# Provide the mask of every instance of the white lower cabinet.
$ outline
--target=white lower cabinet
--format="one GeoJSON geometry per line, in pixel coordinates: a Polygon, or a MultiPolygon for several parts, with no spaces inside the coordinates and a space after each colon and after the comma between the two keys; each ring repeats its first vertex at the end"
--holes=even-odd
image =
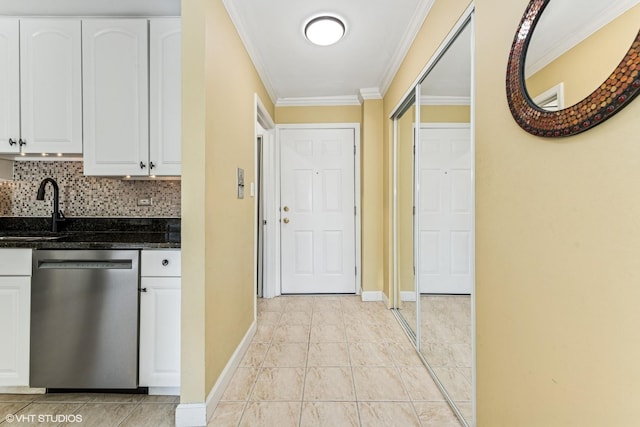
{"type": "Polygon", "coordinates": [[[0,249],[0,386],[29,386],[30,314],[31,257],[31,249],[0,249]]]}
{"type": "Polygon", "coordinates": [[[149,387],[149,394],[179,394],[180,380],[180,308],[181,294],[180,261],[180,250],[143,250],[141,254],[141,282],[140,315],[139,383],[140,387],[149,387]]]}

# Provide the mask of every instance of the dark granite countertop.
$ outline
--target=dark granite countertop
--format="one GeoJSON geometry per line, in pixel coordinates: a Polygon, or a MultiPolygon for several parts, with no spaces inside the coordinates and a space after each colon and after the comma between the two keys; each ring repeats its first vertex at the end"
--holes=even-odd
{"type": "Polygon", "coordinates": [[[61,224],[60,231],[54,234],[50,230],[50,218],[18,217],[0,217],[0,248],[64,249],[136,249],[159,248],[180,248],[180,218],[68,218],[61,224]]]}

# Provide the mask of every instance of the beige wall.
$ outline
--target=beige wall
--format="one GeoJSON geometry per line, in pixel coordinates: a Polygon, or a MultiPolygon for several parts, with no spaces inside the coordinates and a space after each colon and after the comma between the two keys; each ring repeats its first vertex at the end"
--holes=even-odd
{"type": "Polygon", "coordinates": [[[223,5],[221,0],[189,0],[182,3],[183,35],[183,142],[183,210],[182,375],[181,403],[203,402],[254,320],[254,199],[250,197],[240,200],[236,198],[236,167],[245,168],[245,182],[254,182],[255,121],[254,92],[258,94],[272,116],[273,106],[223,5]]]}
{"type": "Polygon", "coordinates": [[[413,211],[414,202],[413,198],[414,174],[413,154],[414,146],[414,129],[416,110],[412,105],[398,120],[397,133],[397,155],[398,159],[397,176],[397,206],[398,224],[397,229],[398,237],[397,241],[398,275],[399,290],[404,292],[415,291],[414,258],[413,211]]]}
{"type": "Polygon", "coordinates": [[[306,107],[302,106],[292,107],[276,107],[274,120],[278,124],[324,123],[360,123],[362,116],[362,108],[359,104],[352,106],[310,106],[306,107]]]}
{"type": "Polygon", "coordinates": [[[470,106],[462,105],[422,105],[420,111],[420,119],[422,123],[470,123],[470,106]]]}
{"type": "Polygon", "coordinates": [[[362,229],[362,290],[367,291],[381,291],[383,286],[383,264],[382,205],[383,201],[382,192],[383,178],[382,174],[383,120],[383,99],[371,99],[363,101],[362,110],[361,156],[362,160],[361,175],[361,205],[362,213],[361,217],[362,229]]]}
{"type": "Polygon", "coordinates": [[[182,108],[182,141],[191,141],[182,145],[182,255],[181,332],[181,403],[203,403],[206,395],[205,384],[205,280],[206,244],[204,233],[206,213],[201,204],[195,201],[205,199],[205,151],[206,133],[205,59],[206,22],[204,18],[206,0],[182,1],[182,108]]]}
{"type": "Polygon", "coordinates": [[[514,33],[528,1],[476,0],[476,187],[477,267],[476,302],[478,427],[615,426],[637,426],[637,404],[640,400],[640,341],[638,337],[640,288],[640,201],[636,184],[640,181],[640,120],[640,101],[635,102],[608,121],[580,135],[558,140],[540,139],[523,132],[511,117],[504,92],[507,60],[514,33]]]}
{"type": "MultiPolygon", "coordinates": [[[[588,95],[607,79],[625,55],[637,33],[640,20],[640,5],[637,5],[549,64],[528,79],[526,83],[529,94],[534,97],[564,81],[565,95],[565,107],[574,105],[588,95]]],[[[535,31],[533,37],[535,42],[535,31]]]]}

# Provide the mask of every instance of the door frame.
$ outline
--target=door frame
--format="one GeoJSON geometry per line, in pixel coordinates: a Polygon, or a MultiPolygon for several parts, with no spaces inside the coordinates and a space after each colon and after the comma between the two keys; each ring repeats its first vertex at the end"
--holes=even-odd
{"type": "MultiPolygon", "coordinates": [[[[261,245],[262,245],[263,261],[262,277],[263,281],[263,298],[267,290],[275,280],[276,271],[273,269],[271,260],[276,249],[276,231],[272,224],[276,224],[276,218],[270,204],[273,200],[274,185],[272,177],[274,173],[273,164],[269,159],[273,158],[275,147],[275,124],[258,95],[254,94],[255,113],[254,122],[254,174],[256,182],[260,182],[258,175],[260,170],[262,174],[262,188],[258,187],[255,183],[251,183],[250,191],[255,193],[254,200],[254,224],[255,228],[254,237],[254,291],[258,286],[258,238],[259,230],[257,226],[259,215],[259,202],[262,198],[264,219],[267,223],[263,230],[261,245]],[[261,158],[258,157],[258,141],[261,136],[262,143],[261,158]]],[[[256,291],[254,309],[254,313],[257,317],[257,293],[256,291]]]]}
{"type": "Polygon", "coordinates": [[[263,298],[269,298],[281,295],[281,240],[280,236],[281,230],[281,213],[280,209],[281,203],[280,175],[281,169],[280,160],[281,138],[280,131],[288,129],[352,129],[354,133],[355,156],[354,161],[354,199],[356,212],[355,217],[355,260],[356,268],[354,293],[359,296],[362,292],[361,239],[361,151],[360,123],[305,123],[301,124],[279,124],[275,126],[275,141],[274,145],[275,151],[273,158],[265,159],[266,163],[272,162],[271,166],[265,164],[265,168],[272,167],[275,172],[273,177],[268,177],[264,180],[274,180],[269,184],[275,191],[264,194],[265,198],[272,197],[271,203],[265,199],[265,203],[275,207],[271,213],[275,216],[274,256],[265,261],[269,264],[266,268],[274,272],[274,280],[264,284],[263,293],[263,298]]]}

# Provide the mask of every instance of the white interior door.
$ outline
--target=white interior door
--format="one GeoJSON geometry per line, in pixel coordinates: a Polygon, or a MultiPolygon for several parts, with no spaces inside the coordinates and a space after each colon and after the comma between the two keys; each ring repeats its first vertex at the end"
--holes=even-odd
{"type": "Polygon", "coordinates": [[[282,293],[356,293],[355,220],[355,129],[283,129],[280,134],[281,148],[281,249],[282,293]]]}
{"type": "Polygon", "coordinates": [[[472,262],[474,258],[472,242],[473,225],[472,204],[473,186],[470,127],[466,125],[444,125],[438,127],[424,126],[420,128],[420,143],[418,152],[420,153],[419,189],[420,203],[419,232],[420,258],[418,262],[420,293],[470,294],[472,281],[472,262]]]}

